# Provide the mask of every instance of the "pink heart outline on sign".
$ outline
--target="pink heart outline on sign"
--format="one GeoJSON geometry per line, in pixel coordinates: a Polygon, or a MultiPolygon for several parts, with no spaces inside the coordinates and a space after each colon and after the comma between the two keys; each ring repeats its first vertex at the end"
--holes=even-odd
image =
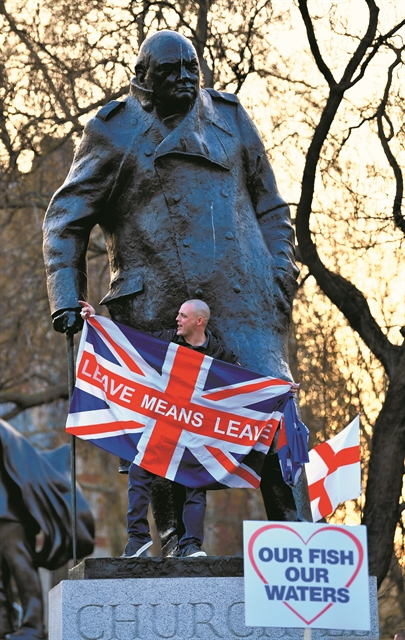
{"type": "MultiPolygon", "coordinates": [[[[331,525],[320,529],[316,531],[305,541],[299,533],[286,525],[275,524],[263,526],[254,533],[249,541],[248,550],[248,555],[251,563],[255,571],[264,584],[268,585],[267,581],[259,569],[253,555],[253,546],[259,535],[265,531],[272,529],[285,529],[297,535],[306,547],[312,538],[318,534],[327,531],[336,531],[349,537],[355,544],[357,548],[359,556],[358,562],[353,574],[345,585],[345,588],[349,587],[353,582],[360,570],[364,557],[363,547],[358,539],[350,532],[342,528],[331,525]]],[[[288,603],[283,600],[283,604],[287,607],[308,626],[310,625],[332,607],[334,603],[330,603],[319,613],[315,617],[308,621],[288,603]]]]}

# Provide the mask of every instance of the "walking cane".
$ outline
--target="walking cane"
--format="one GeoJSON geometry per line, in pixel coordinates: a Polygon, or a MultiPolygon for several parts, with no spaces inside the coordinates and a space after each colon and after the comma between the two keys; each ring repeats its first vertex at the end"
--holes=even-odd
{"type": "MultiPolygon", "coordinates": [[[[71,483],[71,502],[72,524],[72,540],[73,562],[75,567],[77,564],[77,545],[76,514],[76,462],[75,439],[74,435],[70,434],[70,461],[71,483]]],[[[73,395],[75,381],[74,343],[74,334],[68,331],[66,334],[67,348],[68,381],[69,405],[73,395]]]]}

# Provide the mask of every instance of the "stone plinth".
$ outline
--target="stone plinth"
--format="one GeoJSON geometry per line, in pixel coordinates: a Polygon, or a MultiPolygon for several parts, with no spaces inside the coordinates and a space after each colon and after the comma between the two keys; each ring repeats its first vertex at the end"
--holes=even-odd
{"type": "Polygon", "coordinates": [[[148,578],[168,578],[203,577],[207,578],[216,577],[244,577],[243,557],[220,557],[208,556],[210,557],[186,558],[180,560],[175,558],[138,558],[134,559],[114,558],[87,558],[69,571],[69,579],[75,580],[92,579],[148,578]]]}
{"type": "MultiPolygon", "coordinates": [[[[304,629],[289,629],[246,627],[244,623],[243,558],[211,558],[172,559],[144,558],[130,560],[109,558],[88,559],[70,571],[70,579],[62,582],[50,591],[49,640],[156,640],[162,638],[181,640],[198,638],[231,640],[241,638],[303,639],[304,629]]],[[[375,578],[370,578],[371,631],[360,632],[312,630],[312,639],[330,638],[334,640],[362,638],[369,640],[379,639],[378,624],[376,582],[375,578]]]]}

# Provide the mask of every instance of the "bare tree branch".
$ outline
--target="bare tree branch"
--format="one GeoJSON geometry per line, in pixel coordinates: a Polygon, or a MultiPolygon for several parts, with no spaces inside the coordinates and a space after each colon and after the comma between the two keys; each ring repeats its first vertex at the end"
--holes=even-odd
{"type": "Polygon", "coordinates": [[[330,70],[324,61],[320,52],[317,40],[315,35],[314,28],[308,9],[307,0],[299,0],[298,4],[305,26],[310,47],[315,61],[319,70],[325,78],[330,87],[334,86],[336,82],[330,70]]]}
{"type": "MultiPolygon", "coordinates": [[[[366,66],[371,60],[370,56],[364,60],[363,59],[368,49],[372,44],[377,30],[379,9],[374,0],[365,0],[366,3],[369,9],[369,21],[365,35],[361,38],[358,46],[348,63],[339,84],[342,91],[346,91],[351,86],[351,83],[354,73],[363,62],[362,72],[364,73],[366,66]]],[[[357,77],[357,81],[362,77],[361,74],[357,77]]]]}
{"type": "Polygon", "coordinates": [[[12,409],[3,416],[4,421],[14,417],[24,410],[62,399],[64,400],[68,399],[68,390],[66,382],[56,385],[50,386],[38,392],[32,394],[24,393],[14,390],[0,391],[0,404],[11,403],[17,405],[12,409]]]}
{"type": "Polygon", "coordinates": [[[76,118],[71,114],[67,104],[56,87],[50,75],[46,66],[36,52],[34,44],[24,31],[18,28],[15,22],[5,8],[4,0],[0,0],[0,12],[7,20],[11,30],[16,34],[25,45],[35,60],[45,79],[48,85],[50,90],[58,102],[67,119],[73,121],[76,126],[80,126],[76,118]]]}
{"type": "Polygon", "coordinates": [[[383,98],[377,110],[376,114],[378,126],[378,132],[382,147],[395,176],[396,186],[396,192],[393,205],[393,217],[396,225],[405,235],[405,219],[401,212],[402,208],[403,192],[404,188],[402,171],[396,159],[389,146],[389,141],[392,137],[393,133],[392,125],[386,112],[387,103],[392,82],[394,69],[402,63],[402,54],[405,48],[397,49],[392,48],[396,54],[396,58],[389,68],[386,85],[383,98]],[[386,137],[384,129],[384,121],[390,126],[390,136],[386,137]]]}
{"type": "Polygon", "coordinates": [[[359,74],[349,83],[348,88],[356,84],[360,80],[364,77],[365,72],[369,64],[381,48],[381,46],[387,42],[389,38],[396,34],[405,24],[405,20],[402,20],[401,22],[394,26],[391,30],[377,38],[369,54],[361,64],[359,74]]]}

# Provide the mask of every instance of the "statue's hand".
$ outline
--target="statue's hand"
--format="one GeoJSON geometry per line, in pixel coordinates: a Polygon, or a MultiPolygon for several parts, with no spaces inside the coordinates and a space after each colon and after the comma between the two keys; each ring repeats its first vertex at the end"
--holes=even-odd
{"type": "Polygon", "coordinates": [[[62,333],[67,333],[74,334],[81,330],[83,326],[83,319],[80,314],[82,309],[80,308],[75,308],[65,309],[58,312],[53,318],[53,327],[55,331],[62,333]]]}

